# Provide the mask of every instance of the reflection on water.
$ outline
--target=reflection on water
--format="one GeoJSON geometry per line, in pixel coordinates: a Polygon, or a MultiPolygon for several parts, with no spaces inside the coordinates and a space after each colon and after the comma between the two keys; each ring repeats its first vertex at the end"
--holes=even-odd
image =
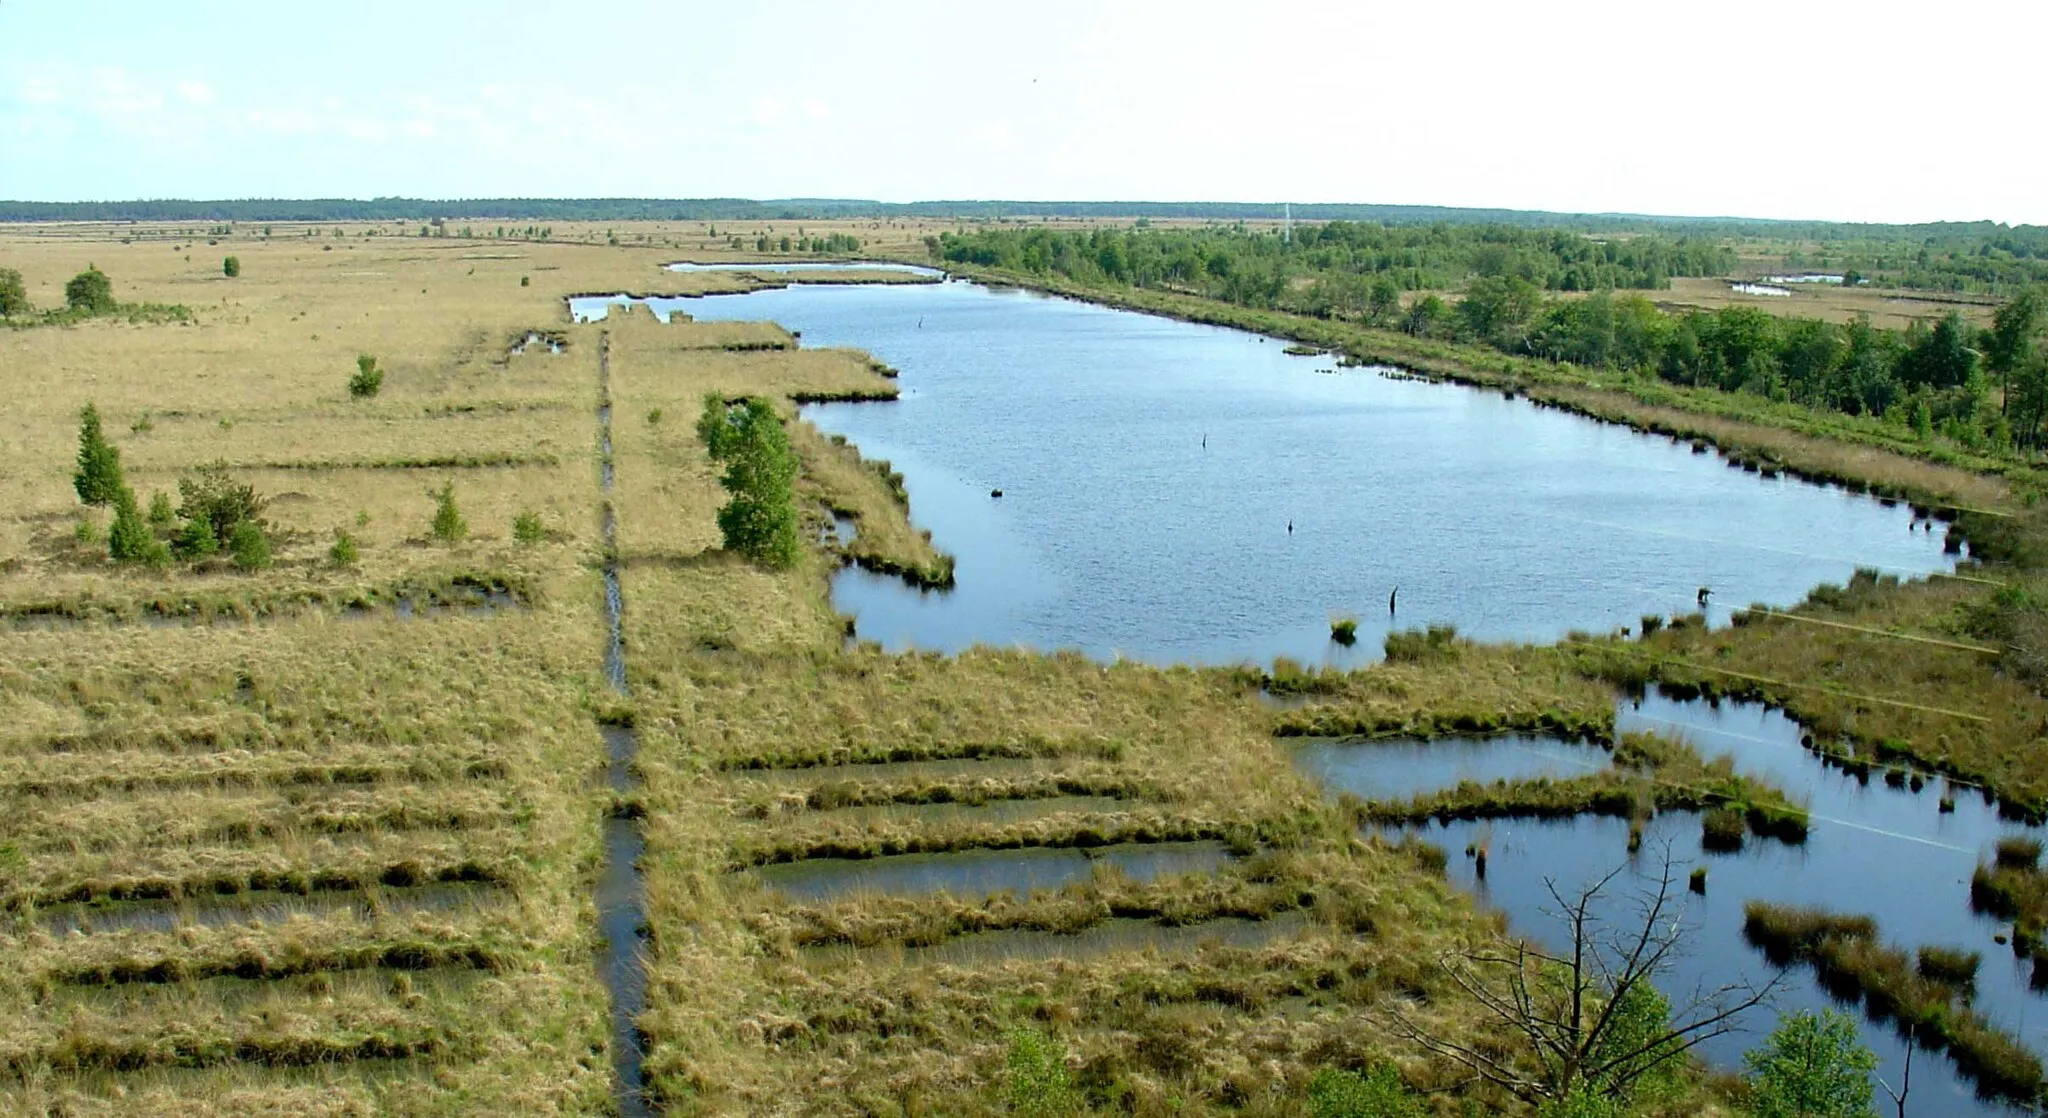
{"type": "Polygon", "coordinates": [[[1213,872],[1232,858],[1219,842],[1173,842],[1154,844],[1124,844],[1087,850],[1069,848],[979,849],[954,853],[891,856],[871,859],[820,858],[763,867],[758,872],[765,885],[795,901],[833,900],[860,893],[908,895],[944,892],[961,897],[989,896],[1006,892],[1022,895],[1086,879],[1101,866],[1143,883],[1168,874],[1213,872]]]}
{"type": "Polygon", "coordinates": [[[904,473],[915,521],[958,561],[954,591],[921,594],[888,577],[847,569],[834,579],[835,608],[857,616],[860,636],[889,646],[955,651],[976,643],[1067,649],[1160,662],[1230,663],[1279,657],[1344,665],[1376,660],[1387,630],[1443,621],[1479,638],[1553,640],[1576,628],[1602,632],[1695,609],[1698,588],[1712,587],[1712,620],[1753,601],[1788,606],[1819,582],[1845,582],[1859,565],[1906,575],[1951,568],[1937,534],[1910,532],[1911,510],[1792,480],[1741,472],[1683,445],[1481,391],[1384,377],[1364,367],[1326,375],[1327,357],[1295,357],[1256,335],[951,281],[913,286],[802,287],[673,302],[699,320],[770,319],[801,333],[806,345],[857,346],[901,371],[899,402],[815,405],[805,415],[904,473]],[[1342,614],[1358,619],[1358,643],[1348,650],[1330,641],[1330,619],[1342,614]]]}
{"type": "MultiPolygon", "coordinates": [[[[1652,821],[1638,855],[1628,855],[1628,821],[1591,815],[1565,820],[1460,821],[1409,829],[1446,850],[1452,880],[1508,915],[1515,931],[1560,946],[1560,929],[1546,880],[1571,894],[1626,861],[1625,888],[1607,899],[1603,915],[1624,922],[1668,851],[1680,884],[1695,865],[1709,870],[1705,894],[1685,898],[1686,948],[1660,985],[1675,997],[1745,977],[1762,982],[1772,970],[1741,935],[1744,903],[1752,899],[1874,915],[1884,940],[1902,946],[1947,945],[1983,952],[1975,1009],[2037,1053],[2048,1057],[2048,1000],[2029,990],[2027,967],[1994,938],[2006,925],[1970,910],[1969,877],[2000,836],[2029,829],[2001,820],[1986,798],[1933,777],[1920,793],[1876,779],[1862,781],[1802,748],[1797,723],[1757,704],[1649,697],[1619,706],[1617,731],[1652,730],[1685,740],[1705,756],[1730,755],[1740,772],[1762,776],[1811,806],[1812,828],[1804,845],[1752,840],[1739,855],[1708,854],[1701,849],[1698,815],[1669,812],[1652,821]],[[1474,846],[1488,852],[1484,878],[1464,851],[1474,846]],[[1953,796],[1953,812],[1940,811],[1942,796],[1953,796]]],[[[1427,744],[1310,747],[1297,755],[1300,766],[1330,791],[1385,799],[1443,787],[1457,780],[1562,773],[1528,754],[1528,738],[1453,741],[1445,758],[1429,758],[1427,744]]],[[[1914,1098],[1938,1113],[1997,1113],[1997,1105],[1978,1101],[1946,1060],[1916,1060],[1914,1098]]],[[[1745,1023],[1749,1031],[1707,1043],[1704,1055],[1731,1068],[1771,1025],[1770,1010],[1759,1010],[1745,1023]]],[[[1862,1021],[1863,1038],[1884,1060],[1882,1072],[1897,1082],[1905,1051],[1889,1026],[1862,1021]]],[[[1776,1004],[1780,1012],[1830,1004],[1808,971],[1794,970],[1776,1004]]],[[[1552,743],[1560,759],[1586,747],[1552,743]]]]}

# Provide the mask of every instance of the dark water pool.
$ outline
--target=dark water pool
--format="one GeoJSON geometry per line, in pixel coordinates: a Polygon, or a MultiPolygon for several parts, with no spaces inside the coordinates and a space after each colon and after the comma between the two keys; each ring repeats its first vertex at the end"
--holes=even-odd
{"type": "Polygon", "coordinates": [[[867,859],[819,858],[763,867],[758,871],[764,885],[796,901],[835,900],[864,893],[910,895],[944,892],[963,898],[1010,892],[1020,896],[1086,879],[1099,867],[1114,870],[1141,883],[1168,874],[1209,873],[1230,861],[1230,853],[1218,842],[1174,842],[1154,844],[1120,844],[1085,851],[1071,848],[980,849],[956,853],[904,855],[867,859]]]}
{"type": "MultiPolygon", "coordinates": [[[[1652,822],[1638,855],[1629,856],[1627,821],[1592,816],[1560,821],[1495,820],[1413,828],[1415,834],[1446,849],[1451,880],[1507,914],[1515,931],[1558,945],[1561,938],[1546,878],[1570,893],[1625,862],[1630,866],[1604,908],[1611,920],[1624,921],[1669,847],[1682,895],[1685,948],[1661,986],[1675,998],[1745,976],[1761,983],[1773,970],[1742,937],[1743,904],[1752,899],[1873,915],[1884,940],[1910,949],[1925,945],[1960,946],[1983,953],[1974,1006],[1990,1020],[2048,1058],[2048,999],[2028,989],[2028,967],[1992,938],[2007,925],[1970,911],[1968,878],[2001,835],[2031,830],[2003,820],[1978,792],[1931,777],[1920,793],[1873,776],[1867,785],[1802,748],[1798,724],[1757,704],[1675,700],[1652,696],[1617,708],[1619,730],[1651,729],[1687,740],[1705,756],[1730,755],[1738,771],[1764,776],[1811,806],[1812,832],[1801,846],[1751,838],[1739,854],[1703,853],[1697,814],[1669,812],[1652,822]],[[1683,893],[1685,876],[1698,864],[1709,869],[1705,896],[1683,893]],[[1475,844],[1489,851],[1484,878],[1464,851],[1475,844]],[[1955,800],[1952,813],[1938,809],[1944,794],[1955,800]]],[[[1296,763],[1329,791],[1388,799],[1444,786],[1465,775],[1478,779],[1532,775],[1528,739],[1507,737],[1450,744],[1448,759],[1428,758],[1428,744],[1315,745],[1299,750],[1296,763]],[[1480,753],[1489,740],[1496,752],[1490,761],[1480,753]]],[[[1945,1058],[1916,1058],[1912,1100],[1914,1113],[2002,1113],[2001,1106],[1979,1101],[1945,1058]]],[[[1772,1025],[1770,1011],[1751,1013],[1746,1032],[1709,1042],[1703,1053],[1713,1062],[1732,1068],[1772,1025]]],[[[1808,970],[1792,970],[1775,1005],[1779,1012],[1830,1005],[1808,970]]],[[[1889,1025],[1863,1022],[1863,1038],[1883,1060],[1881,1072],[1896,1084],[1905,1049],[1889,1025]]],[[[1552,742],[1552,751],[1587,748],[1552,742]]]]}
{"type": "Polygon", "coordinates": [[[916,522],[958,559],[956,590],[921,594],[890,578],[848,569],[834,582],[837,607],[857,616],[861,636],[889,646],[955,650],[977,643],[1062,648],[1162,662],[1221,663],[1286,657],[1342,664],[1376,659],[1386,629],[1446,621],[1479,638],[1545,640],[1693,610],[1698,588],[1712,587],[1711,618],[1753,601],[1790,605],[1821,581],[1844,582],[1859,565],[1908,576],[1952,567],[1937,533],[1912,532],[1910,511],[1823,487],[1746,473],[1688,447],[1476,390],[1388,378],[1371,369],[1338,369],[1330,356],[1286,356],[1282,344],[1244,333],[952,281],[929,285],[808,287],[665,302],[703,320],[769,319],[802,333],[804,345],[855,345],[901,370],[899,402],[811,406],[804,414],[904,472],[916,522]],[[1358,643],[1347,651],[1329,640],[1329,621],[1342,614],[1358,618],[1358,643]]]}

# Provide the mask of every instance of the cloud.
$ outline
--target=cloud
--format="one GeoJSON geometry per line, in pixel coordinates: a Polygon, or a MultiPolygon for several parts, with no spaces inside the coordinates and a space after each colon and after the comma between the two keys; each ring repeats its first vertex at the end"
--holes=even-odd
{"type": "Polygon", "coordinates": [[[179,81],[175,87],[178,96],[185,102],[192,105],[207,106],[212,105],[216,100],[216,96],[212,88],[204,82],[194,81],[179,81]]]}

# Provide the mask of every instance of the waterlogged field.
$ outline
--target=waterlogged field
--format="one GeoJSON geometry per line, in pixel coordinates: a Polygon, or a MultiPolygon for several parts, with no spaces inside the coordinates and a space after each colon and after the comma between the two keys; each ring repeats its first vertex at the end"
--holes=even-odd
{"type": "MultiPolygon", "coordinates": [[[[805,402],[891,409],[922,373],[794,322],[711,322],[607,301],[613,291],[677,297],[801,281],[931,282],[911,272],[758,271],[757,231],[676,224],[553,229],[547,241],[347,226],[234,230],[50,227],[0,234],[0,266],[21,268],[41,305],[90,262],[113,277],[118,299],[190,310],[0,331],[16,402],[0,433],[0,953],[0,1110],[35,1113],[1299,1114],[1316,1073],[1387,1066],[1442,1113],[1530,1110],[1428,1041],[1497,1044],[1504,1026],[1439,964],[1509,934],[1555,935],[1528,897],[1546,876],[1606,871],[1672,837],[1680,871],[1706,864],[1708,960],[1750,974],[1770,969],[1730,931],[1739,898],[1782,899],[1822,865],[1849,906],[1866,826],[1913,845],[1941,918],[1903,919],[1898,880],[1868,894],[1887,941],[1980,950],[1985,1034],[2018,1038],[1997,1065],[2004,1094],[2024,1096],[2030,994],[1989,987],[2020,973],[1998,937],[2027,924],[2034,869],[2000,863],[1997,896],[1958,884],[2000,839],[2042,813],[2046,705],[1965,622],[1992,588],[1857,576],[1781,615],[1678,616],[1657,632],[1512,646],[1394,631],[1382,661],[1355,669],[1160,666],[1023,650],[883,651],[836,609],[830,587],[844,566],[941,595],[977,576],[910,515],[921,484],[801,419],[805,402]],[[223,556],[150,569],[107,559],[108,509],[81,507],[71,487],[79,408],[93,401],[141,506],[213,462],[266,498],[270,565],[245,571],[223,556]],[[796,456],[801,548],[789,569],[756,566],[721,548],[721,477],[695,427],[706,394],[769,400],[796,456]],[[1714,737],[1758,728],[1616,709],[1616,693],[1658,681],[1768,700],[1770,749],[1714,737]],[[1696,851],[1715,813],[1732,817],[1742,854],[1696,851]],[[359,353],[385,371],[375,396],[348,393],[359,353]],[[569,297],[598,296],[604,317],[575,322],[569,297]]],[[[1642,1113],[1735,1113],[1740,1098],[1696,1065],[1634,1105],[1642,1113]]],[[[866,239],[862,255],[909,256],[927,229],[815,224],[866,239]]],[[[1923,1092],[1960,1111],[1973,1081],[1945,1063],[1923,1092]]],[[[1947,563],[1923,530],[1913,570],[1947,563]]]]}

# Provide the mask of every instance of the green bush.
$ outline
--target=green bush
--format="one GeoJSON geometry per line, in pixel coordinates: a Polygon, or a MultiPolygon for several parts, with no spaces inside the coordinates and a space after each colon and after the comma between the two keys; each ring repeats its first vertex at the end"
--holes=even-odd
{"type": "Polygon", "coordinates": [[[65,286],[66,305],[76,311],[91,314],[100,314],[115,310],[117,305],[113,295],[110,278],[90,264],[88,269],[72,278],[65,286]]]}
{"type": "Polygon", "coordinates": [[[32,310],[23,279],[19,271],[12,269],[0,269],[0,317],[6,317],[29,314],[32,310]]]}
{"type": "Polygon", "coordinates": [[[1358,623],[1355,618],[1343,617],[1332,621],[1330,625],[1331,638],[1334,642],[1347,647],[1356,643],[1358,623]]]}
{"type": "Polygon", "coordinates": [[[246,571],[261,570],[271,565],[271,552],[267,537],[258,525],[250,521],[243,521],[233,527],[230,537],[229,544],[235,566],[246,571]]]}
{"type": "Polygon", "coordinates": [[[1011,1034],[1006,1063],[1004,1099],[1010,1113],[1035,1118],[1056,1118],[1076,1112],[1080,1101],[1067,1072],[1063,1047],[1045,1035],[1029,1029],[1018,1029],[1011,1034]]]}
{"type": "Polygon", "coordinates": [[[168,550],[155,536],[140,510],[132,491],[124,488],[115,501],[115,515],[108,532],[108,555],[117,562],[146,564],[158,567],[167,564],[170,558],[168,550]]]}
{"type": "Polygon", "coordinates": [[[539,514],[526,510],[516,516],[513,523],[513,536],[516,541],[525,544],[538,543],[544,541],[547,535],[545,526],[539,514]]]}
{"type": "Polygon", "coordinates": [[[236,482],[229,474],[225,462],[217,462],[179,480],[180,503],[177,516],[187,521],[203,523],[211,534],[216,547],[229,545],[236,525],[246,522],[262,527],[261,512],[267,503],[249,484],[236,482]]]}
{"type": "Polygon", "coordinates": [[[160,490],[153,494],[146,519],[153,528],[167,529],[175,525],[175,513],[168,495],[160,490]]]}
{"type": "Polygon", "coordinates": [[[1760,1048],[1744,1055],[1751,1089],[1751,1109],[1756,1118],[1871,1118],[1871,1076],[1877,1064],[1873,1054],[1859,1042],[1853,1019],[1833,1009],[1785,1016],[1760,1048]]]}
{"type": "Polygon", "coordinates": [[[220,544],[211,526],[205,519],[187,520],[172,537],[171,550],[177,557],[190,561],[202,560],[217,554],[220,544]]]}
{"type": "Polygon", "coordinates": [[[467,536],[468,528],[465,520],[461,515],[454,500],[452,480],[448,480],[434,496],[438,505],[430,526],[433,539],[448,543],[458,542],[467,536]]]}
{"type": "Polygon", "coordinates": [[[115,503],[126,487],[120,466],[118,449],[105,439],[100,418],[95,406],[89,401],[82,410],[74,488],[81,501],[90,506],[105,506],[115,503]]]}
{"type": "Polygon", "coordinates": [[[1389,661],[1418,663],[1445,660],[1456,655],[1458,642],[1455,626],[1433,624],[1424,629],[1407,630],[1388,633],[1384,641],[1385,658],[1389,661]]]}
{"type": "Polygon", "coordinates": [[[341,567],[353,566],[358,560],[359,556],[358,544],[352,535],[344,530],[336,529],[335,540],[329,551],[329,560],[334,566],[341,567]]]}
{"type": "Polygon", "coordinates": [[[357,372],[350,377],[347,387],[351,398],[362,399],[373,397],[380,391],[384,373],[374,356],[362,353],[357,359],[357,372]]]}
{"type": "Polygon", "coordinates": [[[82,513],[76,523],[74,531],[74,539],[82,546],[91,546],[99,540],[100,534],[98,525],[90,516],[82,513]]]}
{"type": "Polygon", "coordinates": [[[228,278],[237,278],[241,273],[241,264],[238,257],[231,255],[225,258],[223,262],[223,275],[228,278]]]}
{"type": "Polygon", "coordinates": [[[1333,1069],[1321,1069],[1310,1079],[1307,1112],[1311,1118],[1421,1118],[1424,1112],[1419,1100],[1411,1095],[1394,1068],[1388,1065],[1379,1065],[1363,1076],[1355,1072],[1333,1069]]]}

